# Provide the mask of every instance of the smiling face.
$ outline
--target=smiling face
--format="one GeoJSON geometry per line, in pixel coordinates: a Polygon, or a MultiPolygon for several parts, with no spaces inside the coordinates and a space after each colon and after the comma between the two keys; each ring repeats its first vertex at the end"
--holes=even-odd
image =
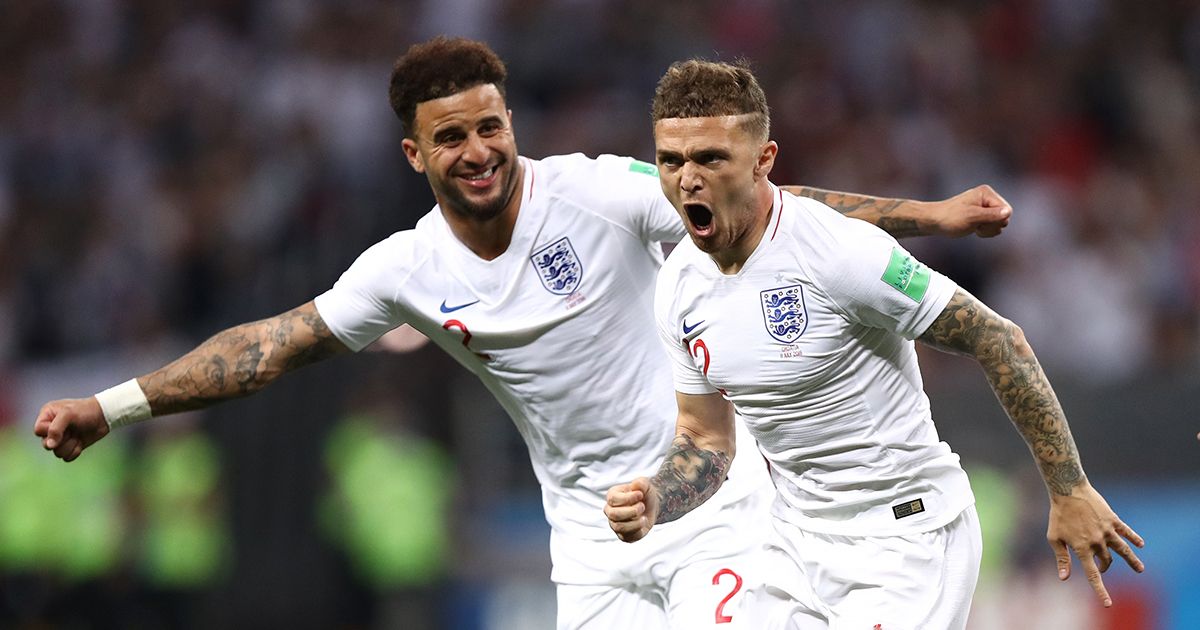
{"type": "Polygon", "coordinates": [[[403,139],[403,149],[414,170],[425,174],[442,208],[468,221],[487,222],[508,211],[515,212],[520,199],[517,195],[520,171],[510,113],[506,108],[504,98],[494,84],[483,84],[451,95],[422,102],[417,105],[412,137],[403,139]]]}
{"type": "Polygon", "coordinates": [[[747,130],[745,115],[684,118],[664,118],[655,122],[656,159],[663,191],[679,213],[691,238],[698,248],[707,253],[724,269],[743,263],[760,240],[771,210],[771,199],[767,178],[777,152],[777,146],[773,141],[761,142],[747,130]]]}

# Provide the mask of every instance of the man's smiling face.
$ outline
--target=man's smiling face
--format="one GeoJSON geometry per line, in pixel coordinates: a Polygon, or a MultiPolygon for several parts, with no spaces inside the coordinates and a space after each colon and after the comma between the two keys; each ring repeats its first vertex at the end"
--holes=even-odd
{"type": "Polygon", "coordinates": [[[511,123],[511,115],[499,90],[493,84],[483,84],[446,97],[421,102],[416,109],[413,138],[402,141],[405,153],[414,169],[425,174],[440,204],[446,209],[467,219],[487,221],[501,214],[512,200],[518,183],[517,149],[511,123]]]}

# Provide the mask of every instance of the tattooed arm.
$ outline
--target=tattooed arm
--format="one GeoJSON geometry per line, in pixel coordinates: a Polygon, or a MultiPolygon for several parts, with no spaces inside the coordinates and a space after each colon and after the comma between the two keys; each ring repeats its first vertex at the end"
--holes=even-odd
{"type": "MultiPolygon", "coordinates": [[[[196,348],[166,366],[137,379],[155,416],[202,408],[227,399],[248,395],[261,389],[284,373],[349,350],[330,332],[311,301],[278,316],[233,327],[216,334],[196,348]]],[[[35,423],[35,434],[43,438],[43,446],[65,460],[72,461],[87,447],[108,434],[109,430],[97,398],[54,400],[42,408],[35,423]]]]}
{"type": "Polygon", "coordinates": [[[719,394],[692,395],[676,393],[679,410],[676,428],[676,435],[658,472],[652,479],[639,478],[630,483],[613,487],[608,492],[605,509],[611,527],[622,541],[633,542],[642,539],[655,524],[673,521],[700,505],[714,494],[724,481],[735,452],[735,437],[732,405],[719,394]]]}
{"type": "Polygon", "coordinates": [[[784,190],[798,196],[808,197],[826,204],[844,215],[872,223],[897,238],[930,235],[959,237],[974,233],[984,237],[996,236],[1007,226],[1012,210],[1010,205],[988,185],[981,185],[944,200],[935,202],[924,202],[904,199],[882,198],[843,192],[836,192],[801,186],[783,186],[784,190]]]}
{"type": "Polygon", "coordinates": [[[1141,547],[1144,543],[1140,536],[1120,520],[1103,498],[1089,483],[1083,471],[1077,449],[1061,406],[1037,359],[1019,327],[998,315],[967,292],[959,289],[944,310],[919,340],[940,350],[973,358],[979,362],[994,392],[1014,425],[1029,447],[1039,467],[1049,493],[1051,505],[1047,538],[1056,555],[1060,580],[1070,575],[1069,550],[1075,552],[1092,586],[1105,606],[1110,606],[1111,602],[1100,576],[1113,563],[1110,548],[1124,558],[1139,573],[1145,568],[1124,538],[1141,547]]]}
{"type": "Polygon", "coordinates": [[[939,350],[974,358],[980,363],[993,390],[1035,457],[1051,496],[1069,496],[1075,488],[1087,482],[1065,416],[1053,391],[1020,328],[995,313],[968,293],[960,289],[928,330],[920,337],[920,341],[939,350]]]}
{"type": "Polygon", "coordinates": [[[278,316],[236,326],[218,333],[196,348],[165,367],[137,378],[150,403],[151,409],[156,416],[206,407],[222,400],[244,396],[258,391],[283,374],[348,350],[331,332],[311,301],[278,316]]]}

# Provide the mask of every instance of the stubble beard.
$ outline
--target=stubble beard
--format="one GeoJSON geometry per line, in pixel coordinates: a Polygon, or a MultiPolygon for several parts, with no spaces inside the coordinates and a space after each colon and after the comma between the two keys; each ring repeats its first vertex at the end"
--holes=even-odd
{"type": "MultiPolygon", "coordinates": [[[[500,182],[500,191],[495,197],[480,202],[469,199],[458,186],[446,182],[441,187],[442,205],[460,217],[476,222],[487,222],[501,215],[509,204],[515,191],[516,185],[516,168],[510,168],[503,171],[500,182]]],[[[504,168],[509,165],[507,161],[494,167],[500,169],[504,168]]]]}

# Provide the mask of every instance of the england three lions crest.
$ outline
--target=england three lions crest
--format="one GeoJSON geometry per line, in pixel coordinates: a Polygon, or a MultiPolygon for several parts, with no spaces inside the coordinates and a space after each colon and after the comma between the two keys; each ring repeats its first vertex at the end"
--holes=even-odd
{"type": "Polygon", "coordinates": [[[760,298],[766,329],[772,338],[780,342],[790,344],[800,337],[806,329],[808,321],[802,285],[796,285],[761,291],[760,298]]]}
{"type": "Polygon", "coordinates": [[[535,268],[544,287],[553,294],[562,295],[571,295],[578,287],[582,278],[582,266],[568,238],[564,237],[536,251],[530,259],[535,268]]]}

